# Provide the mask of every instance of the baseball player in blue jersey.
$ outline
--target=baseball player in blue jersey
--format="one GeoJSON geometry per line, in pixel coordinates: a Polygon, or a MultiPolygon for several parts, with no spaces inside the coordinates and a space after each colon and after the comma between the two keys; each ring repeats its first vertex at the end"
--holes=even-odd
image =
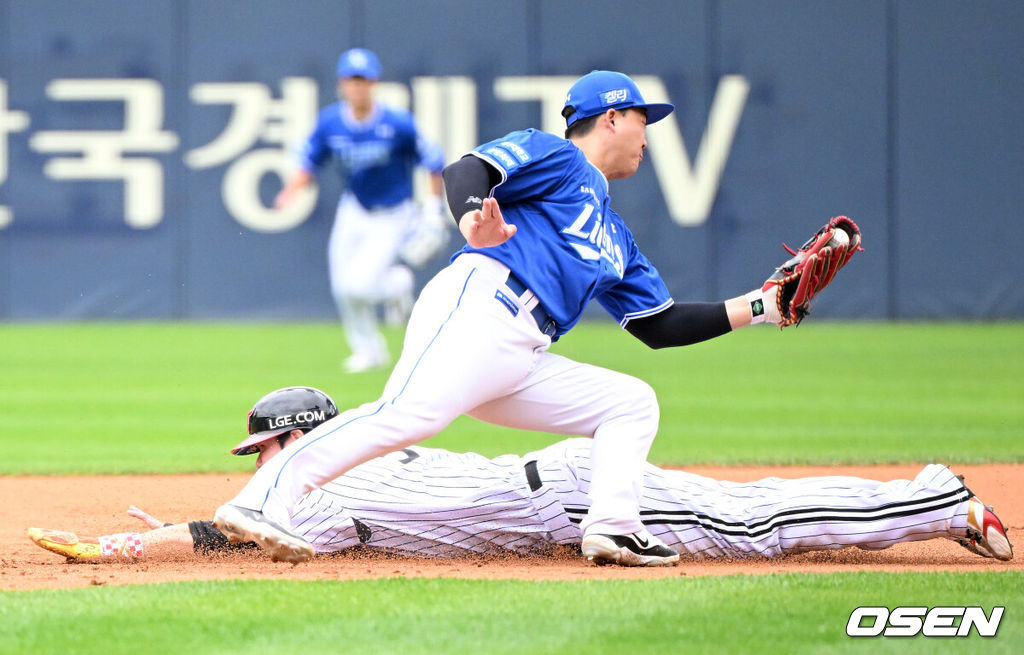
{"type": "Polygon", "coordinates": [[[277,559],[300,562],[314,554],[310,544],[288,529],[295,504],[304,495],[364,461],[427,439],[462,414],[509,427],[588,437],[592,439],[590,507],[581,524],[583,554],[590,562],[670,566],[679,556],[646,528],[639,516],[640,486],[647,455],[658,428],[659,406],[652,387],[633,376],[570,360],[547,350],[578,321],[590,299],[596,299],[629,332],[652,348],[683,345],[715,337],[752,323],[780,321],[772,288],[714,303],[675,303],[655,267],[641,253],[623,219],[610,207],[608,181],[632,176],[644,157],[646,125],[668,116],[673,105],[646,103],[632,79],[621,73],[594,70],[571,87],[562,113],[567,122],[566,139],[534,130],[517,131],[481,146],[443,171],[449,205],[468,244],[423,289],[410,317],[402,353],[379,399],[326,421],[262,468],[233,500],[217,509],[214,523],[234,541],[257,541],[277,559]]]}
{"type": "Polygon", "coordinates": [[[350,373],[385,366],[390,361],[387,347],[377,325],[377,310],[380,305],[411,307],[414,279],[411,270],[397,262],[401,254],[413,265],[421,264],[446,231],[441,198],[443,155],[439,147],[426,141],[418,132],[410,113],[373,101],[373,88],[380,76],[380,65],[374,53],[364,49],[352,49],[341,54],[337,68],[339,92],[345,99],[320,111],[316,126],[301,150],[299,169],[274,201],[279,208],[291,203],[296,194],[312,182],[316,170],[332,159],[338,162],[347,187],[339,202],[328,246],[331,290],[341,315],[352,354],[344,365],[350,373]],[[413,175],[416,165],[430,170],[435,199],[426,203],[423,216],[413,200],[413,175]]]}
{"type": "MultiPolygon", "coordinates": [[[[479,455],[414,446],[373,459],[301,497],[293,513],[289,529],[310,543],[318,554],[363,547],[418,556],[449,557],[472,553],[544,555],[581,544],[580,521],[587,513],[592,472],[590,439],[567,439],[523,456],[505,455],[489,459],[479,455]]],[[[773,477],[747,483],[720,481],[682,471],[663,470],[647,463],[643,471],[640,505],[644,524],[667,544],[694,558],[765,557],[854,546],[875,550],[899,543],[938,538],[952,539],[978,555],[1006,561],[1014,556],[1004,525],[947,466],[928,464],[911,480],[880,481],[843,476],[784,479],[773,477]]],[[[145,533],[118,533],[83,539],[66,531],[30,528],[27,535],[38,545],[75,561],[118,561],[217,552],[234,548],[207,520],[167,525],[133,506],[128,511],[155,529],[145,533]]],[[[255,465],[260,469],[321,423],[338,415],[334,402],[321,391],[307,386],[275,390],[259,400],[248,414],[249,436],[231,450],[241,456],[258,453],[255,465]]]]}

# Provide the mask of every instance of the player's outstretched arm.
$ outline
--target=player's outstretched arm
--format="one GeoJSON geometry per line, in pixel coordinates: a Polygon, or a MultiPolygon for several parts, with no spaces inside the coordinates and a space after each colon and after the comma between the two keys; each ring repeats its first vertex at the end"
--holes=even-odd
{"type": "MultiPolygon", "coordinates": [[[[754,320],[752,305],[745,296],[739,296],[723,302],[714,303],[704,302],[675,303],[663,311],[646,317],[630,320],[625,327],[630,333],[652,349],[689,345],[717,337],[732,331],[752,324],[754,320]]],[[[777,324],[780,319],[774,304],[774,295],[771,295],[772,304],[763,308],[759,322],[767,321],[777,324]]]]}
{"type": "Polygon", "coordinates": [[[73,532],[29,527],[27,535],[35,544],[42,548],[63,556],[69,561],[81,561],[93,563],[137,560],[147,558],[169,558],[185,556],[193,552],[194,542],[188,524],[177,524],[158,528],[144,533],[119,533],[94,537],[80,537],[73,532]]]}
{"type": "Polygon", "coordinates": [[[226,537],[208,521],[197,521],[175,524],[165,523],[133,505],[126,511],[129,515],[139,519],[152,529],[142,533],[128,532],[92,537],[80,537],[73,532],[29,527],[27,536],[39,547],[64,556],[70,561],[106,562],[147,559],[166,559],[187,556],[193,553],[206,555],[222,552],[253,549],[255,544],[239,544],[229,543],[226,537]]]}
{"type": "Polygon", "coordinates": [[[657,314],[632,320],[626,324],[626,329],[651,348],[685,345],[702,341],[751,324],[770,323],[782,327],[798,324],[809,312],[810,301],[827,286],[837,272],[861,247],[860,230],[854,222],[845,216],[833,218],[813,235],[798,251],[787,248],[793,257],[778,268],[762,286],[744,295],[717,304],[699,303],[678,303],[657,314]]]}

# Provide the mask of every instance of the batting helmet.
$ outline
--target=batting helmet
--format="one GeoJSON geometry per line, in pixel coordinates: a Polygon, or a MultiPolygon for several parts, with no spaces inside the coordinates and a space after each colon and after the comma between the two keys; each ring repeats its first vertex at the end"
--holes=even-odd
{"type": "Polygon", "coordinates": [[[288,387],[273,391],[258,400],[249,413],[247,429],[250,436],[230,451],[237,456],[259,453],[258,444],[296,429],[307,431],[340,414],[336,405],[326,393],[311,387],[288,387]]]}

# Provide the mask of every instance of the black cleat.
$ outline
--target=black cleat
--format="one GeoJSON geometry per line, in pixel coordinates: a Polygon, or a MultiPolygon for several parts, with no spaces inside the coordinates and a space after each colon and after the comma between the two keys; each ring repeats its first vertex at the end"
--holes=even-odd
{"type": "Polygon", "coordinates": [[[598,565],[617,564],[624,566],[672,566],[679,562],[679,554],[648,532],[624,535],[613,535],[595,534],[583,536],[582,545],[582,552],[588,561],[598,565]]]}

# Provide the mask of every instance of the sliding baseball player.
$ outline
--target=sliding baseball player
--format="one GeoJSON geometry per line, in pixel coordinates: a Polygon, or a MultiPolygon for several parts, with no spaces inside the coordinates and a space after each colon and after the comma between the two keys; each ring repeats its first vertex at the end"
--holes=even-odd
{"type": "MultiPolygon", "coordinates": [[[[414,446],[371,460],[302,497],[289,528],[312,544],[319,554],[361,547],[428,557],[449,557],[473,553],[542,555],[582,542],[581,522],[589,510],[592,469],[590,440],[574,437],[524,456],[505,455],[491,459],[478,455],[414,446]]],[[[790,479],[770,478],[748,483],[727,482],[647,464],[643,472],[640,515],[646,528],[669,546],[693,558],[764,557],[853,546],[879,550],[897,543],[942,538],[955,540],[976,554],[1005,561],[1013,556],[1003,523],[945,465],[926,465],[913,480],[880,481],[841,476],[790,479]]],[[[155,529],[148,532],[111,534],[91,539],[56,530],[29,529],[29,536],[37,545],[75,560],[110,561],[196,552],[208,553],[241,548],[255,548],[255,544],[232,544],[207,520],[167,526],[134,507],[129,511],[155,529]]],[[[239,455],[258,453],[257,468],[288,453],[288,447],[338,411],[324,392],[303,386],[276,390],[257,402],[249,416],[249,437],[231,451],[239,455]]]]}

